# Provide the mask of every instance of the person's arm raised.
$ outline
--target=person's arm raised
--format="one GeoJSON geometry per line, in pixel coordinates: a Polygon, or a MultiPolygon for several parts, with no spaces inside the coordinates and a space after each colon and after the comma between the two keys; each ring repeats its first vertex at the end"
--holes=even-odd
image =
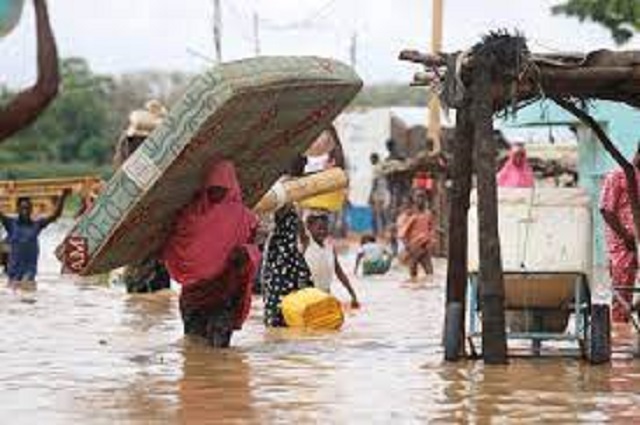
{"type": "Polygon", "coordinates": [[[35,85],[17,94],[4,108],[0,109],[0,143],[32,123],[57,95],[60,81],[58,66],[58,57],[56,44],[50,24],[45,0],[33,0],[35,9],[37,32],[37,57],[38,73],[37,80],[35,85]]]}
{"type": "Polygon", "coordinates": [[[44,219],[43,228],[54,222],[58,220],[61,216],[63,212],[65,202],[68,197],[71,193],[71,189],[64,189],[64,190],[61,196],[56,198],[56,209],[52,215],[44,219]]]}

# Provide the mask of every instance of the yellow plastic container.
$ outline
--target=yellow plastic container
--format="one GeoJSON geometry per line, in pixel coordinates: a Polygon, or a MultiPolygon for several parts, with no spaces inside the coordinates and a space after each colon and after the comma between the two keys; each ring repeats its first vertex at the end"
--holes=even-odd
{"type": "Polygon", "coordinates": [[[342,210],[346,199],[346,190],[342,189],[336,191],[315,196],[299,203],[301,207],[309,209],[320,209],[334,212],[342,210]]]}
{"type": "Polygon", "coordinates": [[[344,321],[344,316],[340,302],[333,296],[317,288],[306,288],[290,294],[283,298],[282,303],[282,311],[287,326],[294,328],[305,328],[319,330],[336,330],[340,328],[344,321]]]}

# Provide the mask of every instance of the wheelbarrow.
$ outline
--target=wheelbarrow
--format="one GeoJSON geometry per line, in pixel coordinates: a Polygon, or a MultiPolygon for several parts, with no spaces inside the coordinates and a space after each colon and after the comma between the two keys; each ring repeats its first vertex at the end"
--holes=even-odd
{"type": "MultiPolygon", "coordinates": [[[[580,272],[563,272],[559,273],[543,272],[519,272],[505,272],[505,314],[507,338],[511,340],[530,340],[533,354],[540,355],[543,341],[567,341],[576,343],[582,356],[594,363],[599,363],[607,360],[610,347],[608,306],[592,306],[587,276],[580,272]],[[607,307],[603,313],[602,307],[607,307]]],[[[471,272],[468,289],[468,309],[469,315],[467,336],[473,352],[475,350],[474,339],[481,336],[482,308],[480,295],[481,285],[477,273],[471,272]]]]}
{"type": "MultiPolygon", "coordinates": [[[[499,213],[499,228],[505,287],[505,321],[508,340],[530,340],[533,353],[540,354],[543,340],[576,342],[581,354],[595,364],[610,359],[610,322],[608,305],[593,304],[590,285],[593,272],[593,260],[591,202],[586,192],[579,188],[501,188],[498,193],[499,213]]],[[[478,226],[477,211],[473,206],[478,203],[475,191],[471,198],[471,208],[469,214],[469,272],[466,334],[473,351],[475,338],[481,335],[482,319],[482,306],[481,299],[482,283],[479,279],[478,226]]]]}

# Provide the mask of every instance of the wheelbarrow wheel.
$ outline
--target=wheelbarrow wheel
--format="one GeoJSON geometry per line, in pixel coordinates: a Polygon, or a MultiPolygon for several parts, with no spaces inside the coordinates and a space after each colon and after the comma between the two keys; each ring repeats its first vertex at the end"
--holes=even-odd
{"type": "Polygon", "coordinates": [[[591,364],[600,364],[609,362],[611,358],[611,338],[610,334],[611,330],[609,305],[593,305],[591,308],[591,317],[589,329],[589,360],[591,364]]]}
{"type": "Polygon", "coordinates": [[[450,361],[458,361],[462,350],[462,340],[460,331],[462,327],[463,313],[462,303],[452,302],[447,305],[446,310],[444,340],[445,356],[445,360],[450,361]]]}

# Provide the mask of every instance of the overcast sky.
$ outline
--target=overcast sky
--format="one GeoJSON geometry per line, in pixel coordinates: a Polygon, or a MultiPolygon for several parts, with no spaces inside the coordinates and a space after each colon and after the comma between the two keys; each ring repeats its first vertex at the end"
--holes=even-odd
{"type": "MultiPolygon", "coordinates": [[[[352,33],[358,33],[358,71],[368,83],[387,81],[408,82],[415,68],[396,60],[398,52],[405,47],[425,49],[429,46],[431,0],[220,0],[223,6],[223,60],[230,60],[254,55],[252,13],[259,15],[262,54],[316,54],[349,61],[349,49],[352,33]]],[[[61,56],[81,56],[88,59],[93,69],[100,72],[111,73],[151,69],[198,71],[210,65],[208,58],[214,58],[212,34],[213,0],[49,0],[50,13],[61,56]]],[[[613,46],[607,32],[594,24],[581,24],[574,20],[550,16],[550,7],[561,0],[445,0],[444,44],[446,50],[464,49],[475,43],[480,35],[493,28],[521,29],[529,39],[531,50],[556,50],[574,51],[613,46]]],[[[18,28],[6,38],[0,40],[0,82],[9,82],[11,86],[28,84],[35,74],[35,32],[31,0],[26,0],[25,14],[18,28]]],[[[637,47],[637,38],[627,47],[637,47]]]]}

